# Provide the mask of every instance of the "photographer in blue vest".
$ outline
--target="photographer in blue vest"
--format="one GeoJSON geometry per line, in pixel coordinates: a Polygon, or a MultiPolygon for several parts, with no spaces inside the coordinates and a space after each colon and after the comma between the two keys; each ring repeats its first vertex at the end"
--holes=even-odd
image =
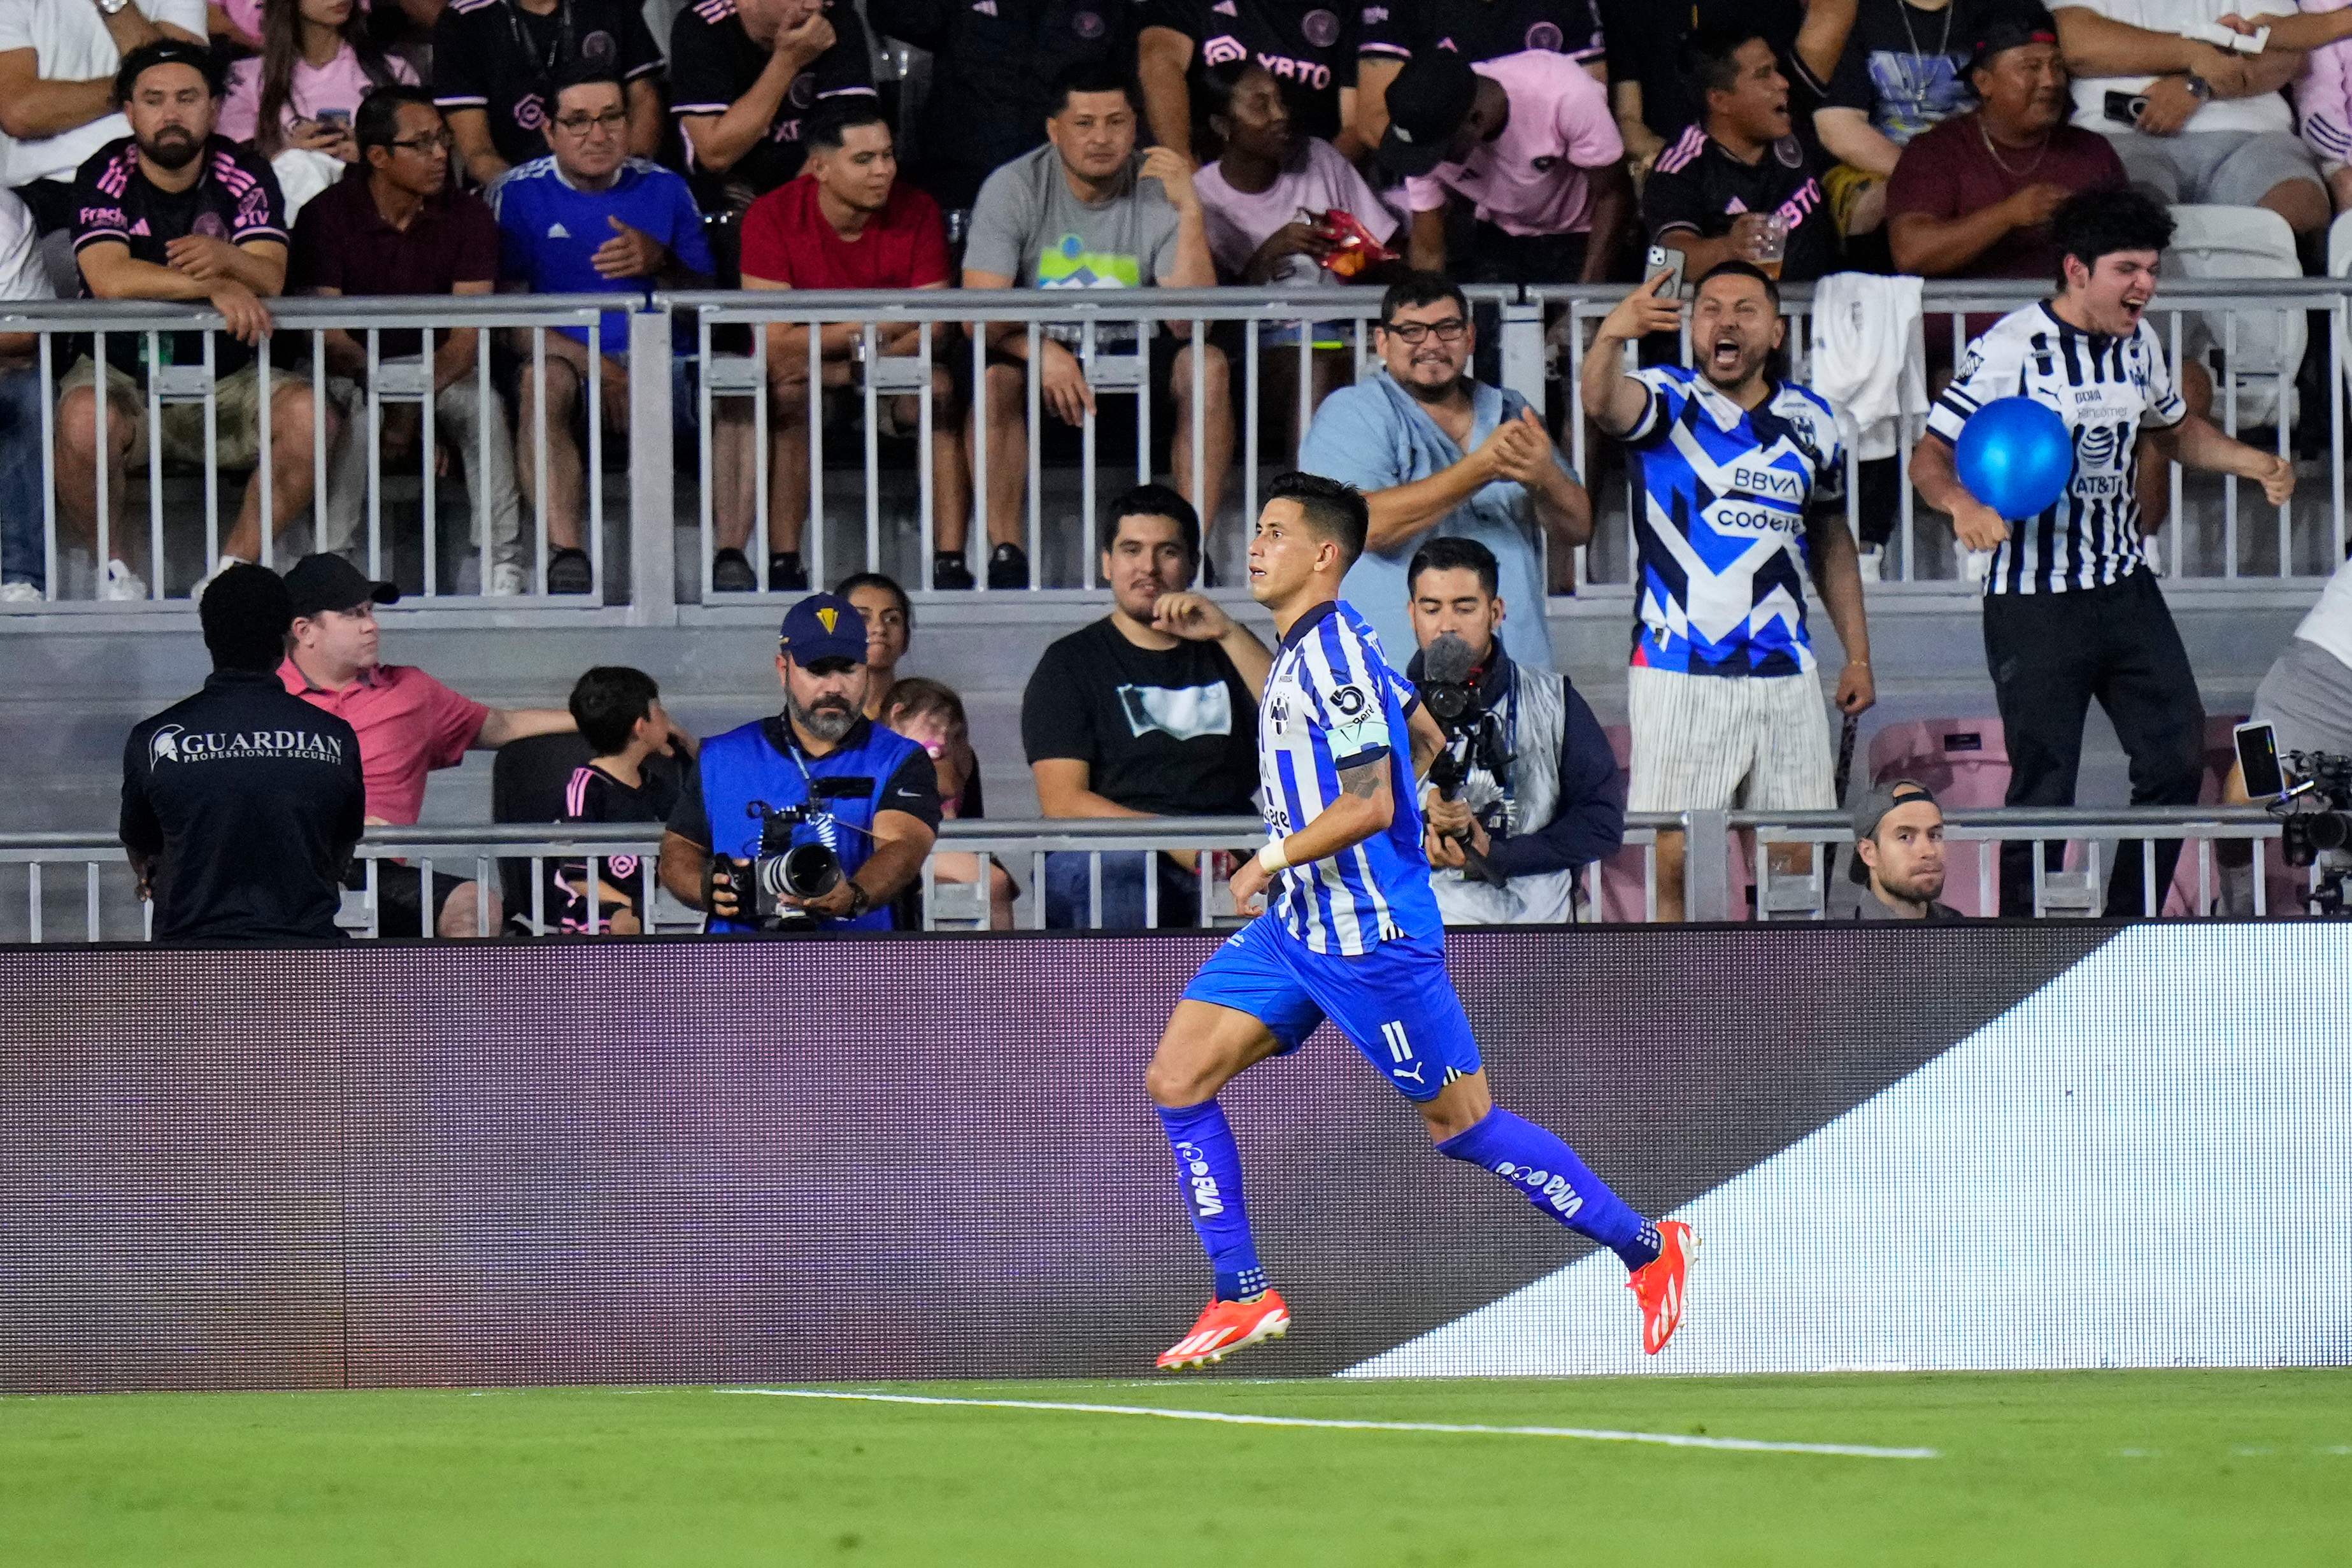
{"type": "Polygon", "coordinates": [[[858,609],[839,595],[817,593],[794,605],[782,623],[777,667],[785,699],[783,711],[707,740],[667,826],[657,872],[662,885],[682,901],[705,912],[709,931],[778,930],[885,931],[891,929],[890,901],[915,881],[932,847],[940,816],[935,763],[921,746],[865,718],[866,628],[858,609]]]}

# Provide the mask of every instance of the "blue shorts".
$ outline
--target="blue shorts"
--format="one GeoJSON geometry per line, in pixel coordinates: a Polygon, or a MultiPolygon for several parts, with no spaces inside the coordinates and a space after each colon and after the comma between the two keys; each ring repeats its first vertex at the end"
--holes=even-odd
{"type": "Polygon", "coordinates": [[[1445,966],[1442,939],[1394,939],[1360,956],[1326,955],[1309,950],[1270,916],[1261,916],[1229,938],[1204,964],[1183,994],[1185,998],[1228,1008],[1256,1017],[1279,1042],[1281,1055],[1295,1051],[1327,1016],[1409,1100],[1430,1101],[1448,1082],[1481,1069],[1476,1044],[1445,966]]]}

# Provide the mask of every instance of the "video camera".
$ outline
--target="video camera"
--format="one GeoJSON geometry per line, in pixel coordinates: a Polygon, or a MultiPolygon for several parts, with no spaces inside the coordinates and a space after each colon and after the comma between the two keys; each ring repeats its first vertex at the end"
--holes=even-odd
{"type": "MultiPolygon", "coordinates": [[[[1483,702],[1475,686],[1475,654],[1464,639],[1449,632],[1433,639],[1423,656],[1423,678],[1417,686],[1423,703],[1446,736],[1446,744],[1431,764],[1428,777],[1443,799],[1457,799],[1462,786],[1473,772],[1483,770],[1497,779],[1505,777],[1514,759],[1499,720],[1483,702]]],[[[1507,879],[1465,841],[1464,877],[1498,888],[1507,879]]],[[[1487,823],[1490,834],[1497,825],[1487,823]]]]}
{"type": "Polygon", "coordinates": [[[2352,910],[2352,757],[2320,752],[2288,753],[2286,768],[2280,765],[2273,727],[2265,722],[2239,725],[2234,736],[2248,797],[2264,802],[2280,821],[2283,856],[2290,866],[2317,868],[2309,902],[2313,913],[2336,916],[2352,910]]]}
{"type": "Polygon", "coordinates": [[[756,858],[729,858],[730,883],[747,917],[767,931],[814,928],[815,918],[798,907],[782,902],[785,897],[804,900],[821,897],[840,884],[844,871],[836,851],[822,843],[793,844],[793,829],[802,825],[832,821],[832,813],[813,802],[779,808],[759,799],[747,804],[746,815],[761,822],[761,842],[756,858]]]}

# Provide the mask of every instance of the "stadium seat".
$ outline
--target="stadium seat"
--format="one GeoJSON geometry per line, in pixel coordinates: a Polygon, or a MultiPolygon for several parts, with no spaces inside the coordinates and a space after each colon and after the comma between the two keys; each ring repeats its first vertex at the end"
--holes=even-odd
{"type": "MultiPolygon", "coordinates": [[[[1926,719],[1886,726],[1873,736],[1866,757],[1873,784],[1910,777],[1929,788],[1947,811],[1994,808],[2002,805],[2011,773],[2002,724],[1996,717],[1926,719]]],[[[1945,902],[1966,915],[1991,914],[1997,903],[1998,867],[1986,876],[1993,850],[1989,840],[1955,845],[1948,853],[1945,902]],[[1995,898],[1986,898],[1983,884],[1990,879],[1995,885],[1995,898]]]]}
{"type": "MultiPolygon", "coordinates": [[[[2295,416],[2294,382],[2308,340],[2305,310],[2299,308],[2204,311],[2182,322],[2182,353],[2191,359],[2229,351],[2222,371],[2236,386],[2236,416],[2239,428],[2274,426],[2295,416]]],[[[2292,230],[2284,217],[2263,207],[2184,205],[2170,208],[2177,229],[2164,265],[2168,274],[2189,278],[2300,279],[2304,275],[2292,230]]],[[[2213,419],[2221,426],[2228,414],[2227,385],[2216,375],[2213,419]]],[[[2169,323],[2158,320],[2157,328],[2169,347],[2169,323]]]]}
{"type": "MultiPolygon", "coordinates": [[[[1630,844],[1601,864],[1601,900],[1598,919],[1608,923],[1644,923],[1647,918],[1644,892],[1644,846],[1630,844]]],[[[1752,872],[1735,837],[1728,856],[1733,919],[1748,919],[1747,891],[1753,883],[1752,872]]],[[[1630,728],[1622,724],[1605,727],[1618,768],[1630,776],[1630,728]]]]}

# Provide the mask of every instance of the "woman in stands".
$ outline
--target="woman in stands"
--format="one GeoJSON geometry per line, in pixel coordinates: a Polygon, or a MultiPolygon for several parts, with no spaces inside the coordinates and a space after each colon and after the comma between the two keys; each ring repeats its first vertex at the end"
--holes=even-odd
{"type": "Polygon", "coordinates": [[[343,167],[360,162],[352,122],[360,102],[373,88],[393,82],[417,83],[414,69],[379,51],[367,34],[365,15],[352,0],[266,0],[261,19],[262,52],[236,65],[219,119],[219,134],[251,143],[270,161],[285,193],[289,220],[303,202],[342,176],[343,167]]]}

